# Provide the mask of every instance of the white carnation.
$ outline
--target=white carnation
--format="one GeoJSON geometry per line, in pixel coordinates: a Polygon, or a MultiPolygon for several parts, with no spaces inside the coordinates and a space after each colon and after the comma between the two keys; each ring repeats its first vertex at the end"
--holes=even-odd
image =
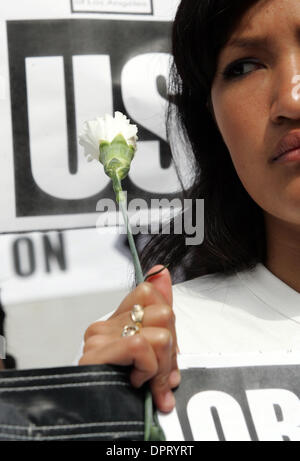
{"type": "Polygon", "coordinates": [[[99,161],[99,148],[100,142],[105,141],[111,143],[116,136],[122,134],[128,145],[132,145],[136,150],[137,132],[138,130],[136,125],[132,125],[125,115],[120,112],[115,112],[115,116],[113,117],[107,113],[104,117],[97,117],[96,119],[84,122],[84,129],[79,138],[79,144],[84,147],[84,153],[88,161],[95,159],[99,161]]]}

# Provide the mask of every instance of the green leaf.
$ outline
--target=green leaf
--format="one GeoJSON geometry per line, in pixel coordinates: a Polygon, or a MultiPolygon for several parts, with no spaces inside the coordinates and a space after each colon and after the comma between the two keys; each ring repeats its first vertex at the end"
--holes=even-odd
{"type": "Polygon", "coordinates": [[[111,143],[105,141],[101,141],[99,147],[100,153],[99,157],[99,161],[103,164],[105,172],[111,179],[116,174],[120,180],[124,179],[128,175],[130,168],[131,162],[134,156],[135,150],[134,146],[126,144],[127,142],[122,134],[120,134],[115,137],[111,143]]]}
{"type": "Polygon", "coordinates": [[[127,142],[123,135],[122,134],[118,134],[112,141],[111,144],[122,144],[128,146],[127,142]]]}

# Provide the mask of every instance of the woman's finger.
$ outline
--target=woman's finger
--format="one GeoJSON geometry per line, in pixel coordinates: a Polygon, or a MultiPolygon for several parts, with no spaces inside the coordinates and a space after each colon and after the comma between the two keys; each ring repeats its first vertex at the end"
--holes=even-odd
{"type": "Polygon", "coordinates": [[[154,352],[150,344],[144,336],[138,334],[131,337],[121,337],[112,341],[106,341],[105,345],[101,344],[101,338],[99,341],[99,347],[94,347],[88,348],[79,361],[79,365],[100,364],[113,364],[123,366],[133,365],[134,369],[137,373],[131,375],[131,382],[134,387],[139,387],[156,375],[158,368],[158,363],[154,352]]]}
{"type": "Polygon", "coordinates": [[[140,284],[124,298],[119,307],[112,315],[109,320],[114,318],[121,314],[121,313],[131,311],[134,304],[139,304],[145,307],[152,304],[166,304],[166,301],[163,295],[149,282],[144,282],[140,284]]]}
{"type": "Polygon", "coordinates": [[[153,327],[142,328],[138,334],[133,337],[123,337],[112,335],[95,335],[90,337],[86,342],[84,348],[84,353],[79,365],[95,363],[113,363],[119,365],[133,365],[133,369],[131,375],[131,382],[135,387],[139,387],[147,380],[152,378],[151,387],[154,400],[158,408],[162,411],[170,411],[170,405],[174,400],[170,393],[172,388],[178,385],[178,381],[174,384],[174,378],[172,381],[172,376],[175,367],[177,371],[177,362],[174,368],[174,354],[173,339],[169,329],[153,327]],[[154,354],[157,368],[154,378],[153,372],[153,368],[149,360],[149,353],[151,358],[154,354]],[[142,348],[142,352],[137,350],[126,350],[132,341],[136,347],[142,348]]]}
{"type": "MultiPolygon", "coordinates": [[[[142,321],[142,328],[153,327],[165,328],[170,329],[175,343],[177,342],[175,327],[175,316],[173,311],[169,305],[166,304],[162,305],[150,305],[144,308],[144,313],[142,321]]],[[[115,334],[117,336],[121,333],[122,327],[126,325],[132,325],[134,324],[129,311],[119,314],[119,315],[104,322],[97,322],[91,325],[88,332],[87,337],[100,334],[109,335],[115,334]]]]}
{"type": "MultiPolygon", "coordinates": [[[[172,286],[172,282],[170,273],[168,269],[164,268],[164,270],[158,274],[151,277],[147,278],[147,281],[151,283],[164,297],[168,305],[172,307],[173,305],[172,286]]],[[[157,272],[165,266],[160,265],[156,265],[148,271],[147,276],[152,273],[157,272]]]]}
{"type": "Polygon", "coordinates": [[[170,387],[169,381],[172,370],[173,363],[172,365],[173,338],[170,331],[168,329],[158,328],[143,328],[143,334],[151,344],[157,358],[158,364],[158,370],[156,374],[150,382],[150,385],[154,401],[157,407],[160,411],[167,412],[171,411],[175,404],[175,399],[170,387]]]}
{"type": "MultiPolygon", "coordinates": [[[[144,310],[141,333],[143,334],[144,329],[150,327],[164,328],[170,330],[173,340],[172,363],[172,369],[177,370],[177,359],[176,348],[177,340],[175,326],[175,316],[170,306],[165,304],[163,305],[153,305],[147,306],[144,310]]],[[[117,338],[121,336],[122,330],[125,325],[133,325],[133,322],[130,316],[130,312],[124,312],[113,318],[108,321],[102,322],[97,322],[89,327],[89,331],[86,333],[85,338],[86,342],[94,336],[102,335],[103,336],[114,336],[117,338]]],[[[152,339],[150,336],[149,341],[152,345],[152,339]]]]}
{"type": "MultiPolygon", "coordinates": [[[[163,295],[166,300],[167,304],[173,309],[173,300],[172,285],[172,281],[170,273],[168,269],[164,266],[160,265],[156,265],[149,270],[147,274],[148,277],[147,280],[149,282],[163,295]],[[150,277],[151,273],[154,273],[162,269],[165,268],[160,273],[150,277]]],[[[179,349],[178,344],[176,338],[176,350],[179,354],[179,349]]]]}
{"type": "Polygon", "coordinates": [[[152,327],[162,328],[167,329],[171,332],[172,336],[173,343],[172,350],[172,369],[177,369],[177,338],[175,324],[175,315],[171,307],[167,304],[158,306],[156,305],[151,305],[145,308],[143,320],[142,324],[143,328],[152,327]]]}

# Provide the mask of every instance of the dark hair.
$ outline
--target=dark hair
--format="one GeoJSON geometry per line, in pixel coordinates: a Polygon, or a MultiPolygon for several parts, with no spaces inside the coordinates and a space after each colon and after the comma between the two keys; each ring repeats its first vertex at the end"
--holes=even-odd
{"type": "Polygon", "coordinates": [[[181,0],[173,26],[172,35],[172,42],[174,62],[171,70],[169,94],[173,94],[168,113],[168,133],[177,172],[183,190],[182,198],[193,199],[193,209],[197,198],[205,199],[204,242],[197,246],[185,246],[186,234],[154,235],[141,252],[141,263],[145,272],[155,264],[168,264],[174,282],[180,281],[211,273],[231,274],[236,271],[253,268],[259,262],[264,262],[266,255],[266,242],[263,212],[246,191],[237,174],[228,151],[211,112],[210,94],[219,54],[244,13],[259,0],[181,0]],[[193,184],[189,188],[184,188],[184,179],[176,163],[178,139],[174,142],[174,133],[178,134],[178,127],[184,141],[184,148],[179,154],[189,158],[194,174],[193,184]]]}
{"type": "Polygon", "coordinates": [[[265,224],[262,210],[247,193],[237,174],[226,146],[211,113],[210,94],[219,54],[244,13],[253,5],[262,0],[181,0],[173,26],[172,39],[174,62],[171,73],[169,94],[173,95],[168,114],[168,133],[177,172],[183,189],[182,198],[196,199],[201,198],[205,199],[204,241],[201,245],[188,247],[185,243],[186,235],[166,235],[160,234],[152,237],[141,253],[141,260],[144,271],[148,270],[153,264],[169,264],[169,269],[175,282],[211,273],[231,274],[236,271],[253,268],[258,262],[264,262],[266,254],[265,224]],[[175,143],[173,134],[178,132],[178,126],[184,140],[184,148],[178,155],[189,156],[195,176],[192,186],[185,188],[182,173],[176,166],[178,137],[175,143]]]}

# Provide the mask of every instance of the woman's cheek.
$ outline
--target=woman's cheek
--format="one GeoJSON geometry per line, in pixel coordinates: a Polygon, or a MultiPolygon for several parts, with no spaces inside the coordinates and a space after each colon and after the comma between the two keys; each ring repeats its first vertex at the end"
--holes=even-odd
{"type": "Polygon", "coordinates": [[[266,184],[268,182],[269,191],[274,191],[274,183],[267,157],[266,147],[264,142],[265,132],[268,121],[265,98],[261,95],[260,99],[256,99],[256,93],[252,87],[251,91],[244,86],[239,90],[236,85],[233,89],[222,89],[221,87],[212,94],[216,120],[223,139],[227,147],[237,174],[248,193],[259,205],[267,207],[271,205],[264,193],[266,184]]]}
{"type": "Polygon", "coordinates": [[[232,161],[238,176],[250,196],[257,202],[264,197],[264,193],[267,184],[271,195],[275,185],[274,181],[263,142],[263,134],[261,134],[258,127],[253,127],[250,122],[245,130],[245,125],[240,126],[239,130],[236,130],[234,135],[235,141],[233,141],[230,149],[229,149],[232,161]]]}
{"type": "Polygon", "coordinates": [[[222,93],[221,89],[215,92],[213,101],[216,120],[220,132],[226,145],[230,152],[245,145],[248,140],[249,142],[249,124],[252,124],[253,117],[249,111],[249,107],[240,95],[241,94],[226,90],[222,93]]]}

